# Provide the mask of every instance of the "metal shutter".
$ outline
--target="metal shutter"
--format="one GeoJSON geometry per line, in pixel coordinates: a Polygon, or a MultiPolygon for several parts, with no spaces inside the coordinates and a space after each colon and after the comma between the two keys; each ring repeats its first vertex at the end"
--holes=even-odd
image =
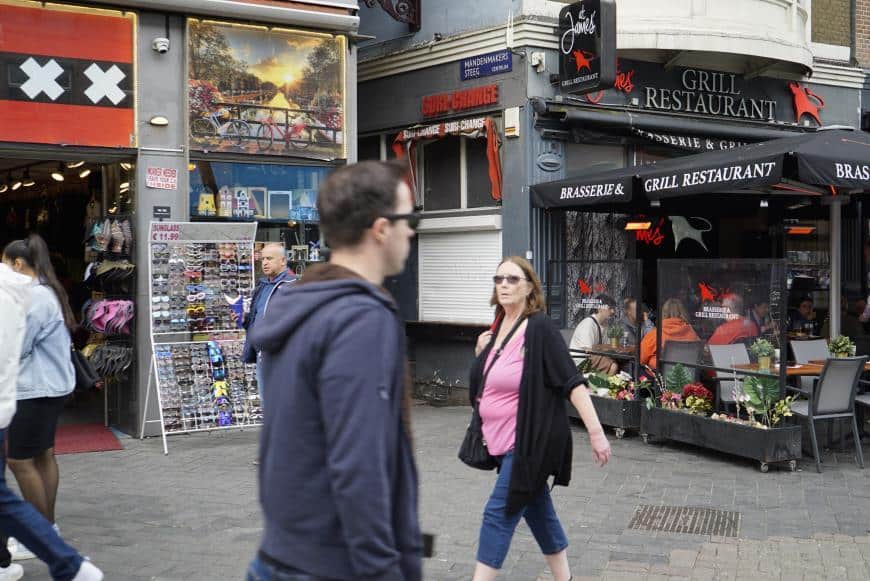
{"type": "Polygon", "coordinates": [[[419,304],[420,320],[430,322],[467,323],[488,325],[492,322],[493,308],[489,305],[492,289],[492,277],[502,257],[501,230],[445,233],[420,233],[419,238],[419,304]]]}

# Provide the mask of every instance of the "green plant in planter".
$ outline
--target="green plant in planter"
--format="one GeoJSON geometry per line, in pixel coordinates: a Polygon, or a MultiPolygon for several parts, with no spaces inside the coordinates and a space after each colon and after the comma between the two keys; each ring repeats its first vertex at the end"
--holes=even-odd
{"type": "Polygon", "coordinates": [[[612,345],[614,342],[618,345],[619,340],[623,337],[623,331],[620,325],[613,324],[608,328],[607,333],[608,338],[612,345]]]}
{"type": "Polygon", "coordinates": [[[756,358],[767,357],[771,357],[774,353],[774,348],[770,341],[759,337],[750,347],[749,350],[756,358]]]}
{"type": "Polygon", "coordinates": [[[760,415],[762,424],[769,428],[778,424],[782,417],[791,416],[790,405],[794,399],[792,395],[780,400],[780,387],[778,379],[751,376],[746,378],[743,384],[743,390],[748,399],[742,400],[746,408],[751,415],[760,415]]]}
{"type": "Polygon", "coordinates": [[[677,363],[669,370],[665,378],[665,383],[664,388],[669,391],[676,393],[681,394],[685,385],[692,383],[692,377],[682,364],[677,363]]]}
{"type": "Polygon", "coordinates": [[[829,342],[829,350],[835,357],[844,357],[853,355],[855,351],[855,345],[849,337],[844,335],[840,335],[829,342]]]}

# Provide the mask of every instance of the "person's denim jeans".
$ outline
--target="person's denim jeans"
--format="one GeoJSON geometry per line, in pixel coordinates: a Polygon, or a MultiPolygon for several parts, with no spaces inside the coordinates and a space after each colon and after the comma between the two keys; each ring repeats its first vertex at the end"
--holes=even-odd
{"type": "Polygon", "coordinates": [[[6,431],[4,428],[0,433],[0,532],[6,536],[13,536],[22,543],[40,559],[47,564],[53,579],[57,581],[67,581],[74,578],[81,566],[83,559],[79,553],[61,539],[48,520],[29,503],[20,498],[8,488],[5,478],[5,455],[1,453],[4,448],[6,431]]]}
{"type": "Polygon", "coordinates": [[[501,458],[501,464],[495,487],[485,508],[480,532],[477,556],[477,561],[496,569],[500,569],[507,555],[515,529],[520,519],[524,517],[542,552],[546,555],[558,554],[568,546],[568,541],[554,509],[548,488],[544,486],[538,495],[523,509],[514,514],[507,514],[506,507],[514,453],[509,453],[501,458]]]}

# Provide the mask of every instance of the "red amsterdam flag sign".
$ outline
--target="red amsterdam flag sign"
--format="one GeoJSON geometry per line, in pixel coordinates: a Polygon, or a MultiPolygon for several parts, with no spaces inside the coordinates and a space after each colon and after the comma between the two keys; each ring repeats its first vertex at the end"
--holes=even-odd
{"type": "Polygon", "coordinates": [[[119,12],[52,5],[44,7],[35,2],[0,0],[0,141],[108,147],[135,147],[134,40],[135,17],[130,14],[123,15],[119,12]]]}

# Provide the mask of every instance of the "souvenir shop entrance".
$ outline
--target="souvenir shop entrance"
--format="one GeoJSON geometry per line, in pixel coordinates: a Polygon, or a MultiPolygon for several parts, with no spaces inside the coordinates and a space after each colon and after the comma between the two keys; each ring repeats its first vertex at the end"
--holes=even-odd
{"type": "Polygon", "coordinates": [[[96,389],[75,392],[69,399],[60,423],[77,426],[98,424],[130,430],[132,425],[128,410],[135,401],[136,340],[135,315],[136,266],[134,248],[138,241],[132,220],[136,200],[133,158],[98,158],[88,154],[73,158],[65,151],[63,159],[46,156],[24,158],[0,156],[0,216],[4,222],[0,237],[1,246],[35,233],[43,237],[49,247],[54,268],[69,297],[78,324],[73,333],[73,343],[89,360],[101,379],[96,389]]]}

